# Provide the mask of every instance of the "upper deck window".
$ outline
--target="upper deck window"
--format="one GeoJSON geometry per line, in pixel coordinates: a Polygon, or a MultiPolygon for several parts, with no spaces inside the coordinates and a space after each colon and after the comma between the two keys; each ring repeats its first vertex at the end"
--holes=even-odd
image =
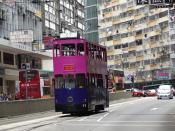
{"type": "Polygon", "coordinates": [[[77,45],[77,55],[80,56],[84,56],[85,54],[84,44],[82,43],[81,43],[77,45]]]}
{"type": "Polygon", "coordinates": [[[76,55],[76,51],[75,44],[66,44],[62,45],[62,55],[65,56],[75,56],[76,55]]]}
{"type": "Polygon", "coordinates": [[[58,44],[55,48],[54,46],[54,56],[56,57],[60,56],[60,46],[58,44]]]}

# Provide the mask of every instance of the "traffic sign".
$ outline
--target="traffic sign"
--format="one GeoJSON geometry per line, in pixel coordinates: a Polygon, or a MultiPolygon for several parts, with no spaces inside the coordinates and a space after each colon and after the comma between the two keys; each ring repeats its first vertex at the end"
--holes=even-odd
{"type": "Polygon", "coordinates": [[[28,70],[30,69],[30,63],[22,63],[21,65],[21,69],[28,70]]]}

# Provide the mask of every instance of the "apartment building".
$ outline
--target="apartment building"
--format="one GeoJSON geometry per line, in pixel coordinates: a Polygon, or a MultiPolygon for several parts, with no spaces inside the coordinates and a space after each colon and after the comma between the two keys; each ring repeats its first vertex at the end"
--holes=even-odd
{"type": "Polygon", "coordinates": [[[101,44],[107,46],[108,64],[108,68],[123,70],[125,75],[125,83],[131,83],[130,76],[134,76],[135,83],[145,83],[150,84],[159,83],[163,81],[172,81],[175,77],[174,67],[175,61],[174,57],[175,45],[175,29],[174,31],[175,23],[174,19],[175,13],[174,8],[156,8],[150,5],[141,5],[137,6],[135,0],[105,0],[99,6],[99,23],[100,27],[99,34],[101,44]]]}
{"type": "Polygon", "coordinates": [[[100,42],[99,41],[98,26],[99,28],[98,23],[98,0],[85,0],[85,24],[86,22],[85,27],[85,38],[90,41],[96,43],[100,42]]]}
{"type": "Polygon", "coordinates": [[[53,0],[53,1],[45,3],[44,4],[44,9],[45,15],[43,16],[44,18],[44,35],[47,36],[58,36],[61,34],[59,33],[73,32],[77,31],[81,34],[82,34],[85,27],[84,26],[84,4],[84,0],[53,0]]]}

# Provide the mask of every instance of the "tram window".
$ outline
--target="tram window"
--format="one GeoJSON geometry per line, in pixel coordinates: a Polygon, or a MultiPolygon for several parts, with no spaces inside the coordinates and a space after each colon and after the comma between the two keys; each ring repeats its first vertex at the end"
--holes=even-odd
{"type": "Polygon", "coordinates": [[[72,89],[70,88],[75,88],[75,82],[74,75],[66,75],[65,78],[65,88],[72,89]]]}
{"type": "Polygon", "coordinates": [[[91,51],[92,57],[94,60],[94,47],[95,46],[91,45],[91,51]]]}
{"type": "Polygon", "coordinates": [[[85,74],[77,74],[76,77],[77,82],[75,83],[77,83],[77,87],[80,88],[84,88],[85,86],[85,74]]]}
{"type": "Polygon", "coordinates": [[[97,59],[98,58],[97,53],[98,53],[97,48],[98,47],[94,46],[94,58],[97,59]]]}
{"type": "Polygon", "coordinates": [[[97,48],[97,59],[101,60],[100,52],[100,48],[98,46],[97,48]]]}
{"type": "Polygon", "coordinates": [[[54,49],[54,56],[56,57],[60,56],[60,46],[58,44],[54,49]]]}
{"type": "Polygon", "coordinates": [[[77,55],[82,56],[84,56],[85,52],[84,49],[84,45],[85,44],[81,43],[77,45],[77,55]]]}
{"type": "Polygon", "coordinates": [[[101,79],[97,79],[97,84],[98,88],[103,88],[103,80],[101,79]]]}
{"type": "Polygon", "coordinates": [[[86,43],[86,55],[89,56],[89,53],[90,51],[88,43],[86,43]]]}
{"type": "Polygon", "coordinates": [[[55,82],[55,88],[64,88],[64,80],[62,75],[58,75],[60,76],[56,77],[55,82]]]}
{"type": "Polygon", "coordinates": [[[75,44],[66,44],[62,45],[62,55],[65,56],[75,56],[76,54],[75,48],[75,44]]]}
{"type": "Polygon", "coordinates": [[[92,74],[91,77],[92,78],[91,81],[91,87],[94,88],[95,88],[95,78],[92,74]]]}

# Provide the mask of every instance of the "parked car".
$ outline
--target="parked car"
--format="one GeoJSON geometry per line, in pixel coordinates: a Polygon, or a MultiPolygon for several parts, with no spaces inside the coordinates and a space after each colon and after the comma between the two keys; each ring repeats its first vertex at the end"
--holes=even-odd
{"type": "Polygon", "coordinates": [[[144,92],[141,90],[137,89],[133,89],[132,95],[133,97],[138,96],[144,96],[144,92]]]}
{"type": "Polygon", "coordinates": [[[151,89],[149,90],[145,90],[144,93],[145,96],[156,96],[157,94],[157,93],[155,89],[151,89]]]}
{"type": "Polygon", "coordinates": [[[160,85],[158,89],[157,95],[157,99],[166,98],[164,97],[171,99],[173,99],[173,90],[172,85],[160,85]]]}
{"type": "Polygon", "coordinates": [[[173,86],[172,91],[173,89],[173,94],[175,97],[175,88],[173,86]]]}
{"type": "Polygon", "coordinates": [[[132,92],[134,90],[131,88],[127,88],[129,89],[125,89],[125,92],[132,92]]]}

